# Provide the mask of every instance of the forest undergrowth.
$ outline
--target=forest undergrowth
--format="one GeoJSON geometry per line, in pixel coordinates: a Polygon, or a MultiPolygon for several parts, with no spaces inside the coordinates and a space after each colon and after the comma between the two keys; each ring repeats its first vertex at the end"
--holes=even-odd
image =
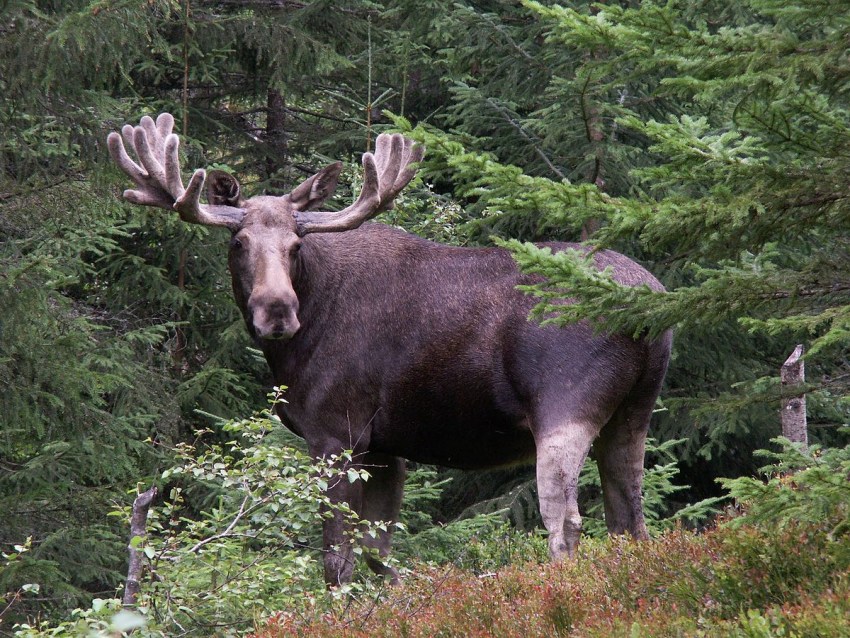
{"type": "Polygon", "coordinates": [[[780,452],[761,451],[770,462],[762,468],[760,478],[740,478],[723,481],[734,503],[707,529],[699,532],[679,526],[643,543],[623,537],[585,539],[576,558],[556,565],[539,561],[540,537],[514,537],[513,556],[538,555],[538,561],[515,561],[500,569],[485,572],[488,551],[504,552],[503,544],[481,539],[469,547],[481,562],[478,569],[435,566],[414,568],[400,588],[382,591],[379,596],[339,602],[331,608],[300,613],[280,612],[255,634],[255,638],[280,638],[287,636],[523,637],[542,636],[630,637],[727,636],[747,638],[809,637],[840,638],[850,634],[850,449],[804,448],[779,438],[780,452]]]}
{"type": "MultiPolygon", "coordinates": [[[[317,463],[273,435],[269,413],[227,425],[231,434],[241,433],[243,442],[184,451],[181,464],[163,474],[180,480],[153,518],[149,536],[134,543],[150,559],[138,604],[122,610],[120,599],[95,599],[90,609],[76,609],[71,619],[55,624],[36,620],[15,626],[11,635],[23,638],[89,636],[248,636],[252,638],[315,637],[476,637],[585,636],[592,637],[739,636],[748,638],[811,637],[840,638],[850,633],[850,448],[807,448],[776,438],[779,451],[761,451],[768,460],[759,477],[724,480],[730,499],[726,509],[703,529],[686,528],[681,521],[665,530],[659,527],[651,540],[638,542],[627,537],[585,536],[574,559],[555,564],[547,562],[545,535],[509,527],[492,513],[418,531],[415,516],[399,528],[396,561],[403,574],[401,586],[390,587],[361,569],[354,583],[327,592],[319,577],[316,524],[329,504],[323,493],[333,480],[369,480],[350,468],[317,463]],[[212,496],[209,509],[188,518],[182,495],[203,490],[212,496]]],[[[413,473],[407,513],[440,492],[428,471],[413,473]]],[[[16,556],[3,555],[8,566],[25,559],[26,547],[16,556]]],[[[21,598],[39,593],[21,589],[21,598]]]]}
{"type": "Polygon", "coordinates": [[[634,542],[624,538],[585,541],[576,560],[557,564],[527,562],[484,573],[447,566],[415,566],[400,588],[385,590],[379,596],[339,602],[332,608],[299,613],[282,611],[255,633],[255,638],[312,637],[488,637],[583,636],[593,637],[732,636],[767,638],[791,636],[840,637],[850,635],[850,548],[847,538],[831,541],[822,530],[811,524],[790,524],[784,527],[744,526],[737,529],[723,526],[701,534],[679,528],[648,542],[634,542]]]}

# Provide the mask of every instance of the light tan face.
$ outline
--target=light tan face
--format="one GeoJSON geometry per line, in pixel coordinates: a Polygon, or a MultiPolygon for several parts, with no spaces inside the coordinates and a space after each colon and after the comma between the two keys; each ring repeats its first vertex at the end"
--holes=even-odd
{"type": "Polygon", "coordinates": [[[233,236],[230,244],[229,265],[233,281],[234,292],[250,329],[257,338],[264,340],[272,339],[285,340],[292,338],[301,326],[298,317],[299,303],[292,282],[298,271],[298,254],[301,242],[295,231],[295,223],[288,197],[261,197],[253,198],[246,203],[246,214],[241,228],[233,236]]]}

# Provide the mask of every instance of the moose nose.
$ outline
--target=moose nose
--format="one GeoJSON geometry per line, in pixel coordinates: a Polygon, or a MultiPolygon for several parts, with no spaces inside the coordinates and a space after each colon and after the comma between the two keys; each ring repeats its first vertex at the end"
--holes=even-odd
{"type": "Polygon", "coordinates": [[[298,302],[295,298],[291,299],[276,297],[272,298],[265,296],[252,296],[248,304],[255,333],[261,339],[274,339],[279,340],[292,338],[300,328],[300,323],[297,317],[298,302]]]}

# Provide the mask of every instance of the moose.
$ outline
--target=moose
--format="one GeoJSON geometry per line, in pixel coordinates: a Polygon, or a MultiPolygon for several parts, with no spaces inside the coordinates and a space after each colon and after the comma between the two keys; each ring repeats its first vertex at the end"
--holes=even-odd
{"type": "MultiPolygon", "coordinates": [[[[394,522],[399,515],[407,460],[463,469],[488,468],[535,461],[539,503],[552,560],[575,555],[582,525],[577,501],[578,475],[592,445],[602,481],[605,518],[609,532],[647,538],[642,506],[644,448],[651,415],[668,365],[672,341],[669,331],[652,340],[596,331],[587,321],[565,327],[545,326],[527,320],[533,301],[516,287],[533,279],[520,273],[509,252],[500,248],[455,247],[434,243],[390,226],[366,221],[393,206],[393,200],[412,179],[425,150],[400,134],[377,136],[374,153],[363,153],[364,184],[355,202],[339,212],[317,210],[335,189],[343,164],[329,164],[286,195],[243,197],[238,181],[226,172],[196,170],[184,189],[173,117],[167,112],[108,135],[110,156],[136,185],[122,194],[128,202],[176,211],[184,222],[225,227],[230,231],[229,264],[234,296],[250,333],[265,355],[276,383],[288,386],[286,401],[275,408],[286,426],[305,439],[311,455],[325,458],[349,449],[371,476],[365,481],[342,481],[331,488],[331,499],[349,504],[364,520],[394,522]]],[[[351,580],[354,555],[345,520],[339,514],[323,521],[324,577],[330,587],[351,580]]],[[[661,283],[636,262],[611,250],[592,252],[595,268],[610,268],[617,283],[663,291],[661,283]]],[[[377,536],[364,538],[368,567],[396,582],[398,574],[384,562],[390,548],[392,526],[377,536]]],[[[581,245],[552,242],[555,251],[581,245]]]]}

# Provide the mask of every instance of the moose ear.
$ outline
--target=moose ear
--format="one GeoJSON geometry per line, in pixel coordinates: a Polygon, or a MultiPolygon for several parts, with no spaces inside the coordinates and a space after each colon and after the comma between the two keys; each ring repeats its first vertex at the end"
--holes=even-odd
{"type": "Polygon", "coordinates": [[[326,167],[303,182],[292,191],[289,196],[294,208],[299,211],[306,211],[319,205],[333,193],[336,188],[342,168],[342,162],[337,162],[326,167]]]}
{"type": "Polygon", "coordinates": [[[220,205],[236,207],[239,205],[240,197],[240,185],[236,178],[226,172],[219,170],[210,170],[207,175],[207,200],[210,205],[220,205]]]}

